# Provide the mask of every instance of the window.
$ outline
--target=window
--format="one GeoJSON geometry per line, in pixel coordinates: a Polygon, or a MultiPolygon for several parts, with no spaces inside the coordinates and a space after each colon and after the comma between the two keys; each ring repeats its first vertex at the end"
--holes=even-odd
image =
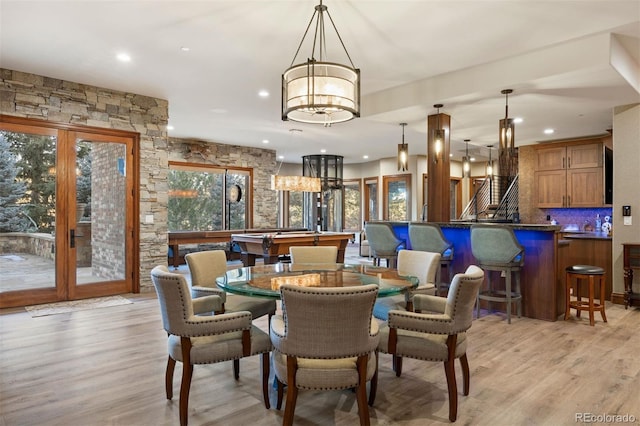
{"type": "Polygon", "coordinates": [[[343,180],[344,190],[344,224],[343,229],[346,231],[358,231],[362,228],[361,207],[361,198],[360,179],[353,180],[343,180]]]}
{"type": "Polygon", "coordinates": [[[374,177],[370,178],[364,178],[364,203],[365,207],[364,216],[364,221],[373,221],[379,219],[378,212],[378,177],[374,177]]]}
{"type": "Polygon", "coordinates": [[[194,164],[170,162],[169,167],[168,225],[169,231],[177,231],[190,230],[199,231],[233,229],[251,228],[250,207],[250,197],[252,186],[252,174],[250,169],[228,169],[212,166],[194,164]]]}
{"type": "Polygon", "coordinates": [[[384,197],[384,220],[395,221],[404,221],[409,220],[410,204],[410,183],[411,175],[386,176],[383,177],[384,197]]]}

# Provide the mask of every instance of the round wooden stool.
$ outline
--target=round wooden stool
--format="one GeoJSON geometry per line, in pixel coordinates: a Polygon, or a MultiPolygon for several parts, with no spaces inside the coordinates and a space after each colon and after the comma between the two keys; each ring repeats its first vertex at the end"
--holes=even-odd
{"type": "Polygon", "coordinates": [[[594,317],[594,312],[599,311],[604,322],[607,322],[605,311],[605,290],[604,269],[600,267],[588,265],[574,265],[566,268],[566,301],[565,320],[569,319],[571,308],[576,309],[576,315],[579,319],[581,311],[589,311],[590,326],[594,326],[595,322],[594,317]],[[579,289],[580,284],[583,280],[588,280],[588,301],[582,301],[579,289]],[[576,279],[576,300],[572,301],[570,298],[570,293],[573,278],[576,279]],[[596,280],[599,282],[600,294],[598,303],[594,302],[595,294],[595,284],[596,280]]]}

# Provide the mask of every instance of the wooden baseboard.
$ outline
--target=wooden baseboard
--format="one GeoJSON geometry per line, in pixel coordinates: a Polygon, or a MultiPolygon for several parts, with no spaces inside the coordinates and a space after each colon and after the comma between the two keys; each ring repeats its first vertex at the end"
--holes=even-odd
{"type": "Polygon", "coordinates": [[[611,296],[611,299],[612,303],[616,304],[623,305],[625,304],[624,299],[624,293],[617,293],[613,292],[611,296]]]}

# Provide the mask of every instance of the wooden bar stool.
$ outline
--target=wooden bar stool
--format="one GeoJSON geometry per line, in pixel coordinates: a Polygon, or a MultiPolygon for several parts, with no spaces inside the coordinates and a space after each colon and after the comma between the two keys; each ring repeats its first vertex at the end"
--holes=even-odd
{"type": "Polygon", "coordinates": [[[581,311],[589,311],[590,326],[595,326],[594,312],[599,311],[604,322],[607,322],[605,311],[605,290],[604,269],[600,267],[588,265],[574,265],[566,268],[566,301],[565,320],[569,319],[571,308],[576,309],[576,315],[579,319],[581,311]],[[588,301],[582,301],[579,289],[580,284],[583,280],[588,280],[588,301]],[[576,279],[576,300],[572,301],[570,298],[570,293],[573,278],[576,279]],[[597,279],[600,289],[600,294],[598,303],[594,302],[595,294],[595,285],[597,279]]]}

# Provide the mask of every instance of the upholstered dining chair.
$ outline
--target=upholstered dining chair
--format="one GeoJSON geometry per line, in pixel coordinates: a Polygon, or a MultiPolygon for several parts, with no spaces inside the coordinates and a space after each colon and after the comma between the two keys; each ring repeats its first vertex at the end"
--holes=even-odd
{"type": "Polygon", "coordinates": [[[451,263],[453,259],[454,249],[453,244],[447,240],[438,224],[422,222],[411,222],[408,226],[409,241],[412,249],[416,250],[439,253],[441,256],[440,261],[441,267],[445,268],[448,274],[444,280],[441,277],[441,268],[438,268],[437,275],[435,283],[438,291],[442,288],[446,289],[451,279],[451,263]]]}
{"type": "Polygon", "coordinates": [[[165,377],[166,398],[170,400],[173,396],[173,377],[176,361],[183,362],[179,407],[180,425],[188,425],[188,403],[193,367],[197,364],[208,364],[233,360],[235,379],[239,379],[239,358],[262,354],[262,389],[265,408],[270,408],[268,393],[268,380],[270,371],[269,354],[271,347],[269,336],[264,332],[252,324],[252,315],[249,311],[203,316],[196,314],[211,313],[219,303],[218,296],[207,296],[196,299],[192,299],[185,277],[181,274],[172,273],[164,266],[157,266],[150,273],[158,297],[164,329],[168,334],[168,358],[165,377]]]}
{"type": "Polygon", "coordinates": [[[380,298],[376,301],[374,308],[374,316],[379,319],[385,321],[388,319],[388,311],[395,309],[404,309],[409,311],[413,311],[413,296],[416,294],[424,294],[435,295],[437,290],[435,285],[440,265],[440,254],[415,250],[401,250],[398,252],[397,269],[399,274],[405,276],[413,276],[418,278],[419,282],[417,288],[409,290],[403,295],[380,298]]]}
{"type": "Polygon", "coordinates": [[[414,312],[395,310],[389,311],[388,324],[381,326],[379,351],[393,355],[393,368],[397,376],[401,376],[403,356],[421,360],[444,362],[449,398],[449,420],[455,422],[457,417],[457,390],[454,360],[459,357],[462,368],[464,384],[464,395],[468,395],[470,382],[468,361],[466,353],[467,345],[466,331],[472,326],[473,310],[477,295],[484,278],[484,271],[475,265],[470,265],[464,274],[456,274],[452,280],[447,298],[428,295],[414,295],[414,312]]]}
{"type": "Polygon", "coordinates": [[[220,297],[221,304],[216,313],[247,311],[251,312],[253,318],[255,319],[265,315],[271,316],[275,314],[276,310],[276,301],[271,299],[228,294],[217,286],[215,279],[227,273],[226,254],[222,249],[188,253],[185,257],[191,276],[191,293],[193,298],[197,298],[208,295],[215,295],[220,297]]]}
{"type": "Polygon", "coordinates": [[[373,305],[377,296],[378,288],[375,284],[351,287],[323,288],[303,287],[285,284],[280,288],[283,314],[272,317],[270,335],[273,346],[272,357],[278,392],[277,409],[281,408],[285,384],[287,393],[283,425],[292,425],[299,389],[310,390],[328,390],[355,389],[361,426],[370,424],[368,405],[374,405],[377,381],[377,366],[378,324],[372,317],[373,305]],[[367,402],[366,382],[370,382],[370,394],[367,402]]]}
{"type": "Polygon", "coordinates": [[[325,264],[337,262],[338,248],[335,246],[293,246],[289,248],[291,263],[303,263],[312,264],[325,263],[325,264]]]}
{"type": "Polygon", "coordinates": [[[380,264],[380,259],[386,259],[387,267],[396,268],[397,250],[404,248],[404,242],[396,236],[392,226],[388,223],[384,222],[367,222],[365,225],[365,231],[369,244],[371,256],[373,257],[375,266],[380,264]]]}

